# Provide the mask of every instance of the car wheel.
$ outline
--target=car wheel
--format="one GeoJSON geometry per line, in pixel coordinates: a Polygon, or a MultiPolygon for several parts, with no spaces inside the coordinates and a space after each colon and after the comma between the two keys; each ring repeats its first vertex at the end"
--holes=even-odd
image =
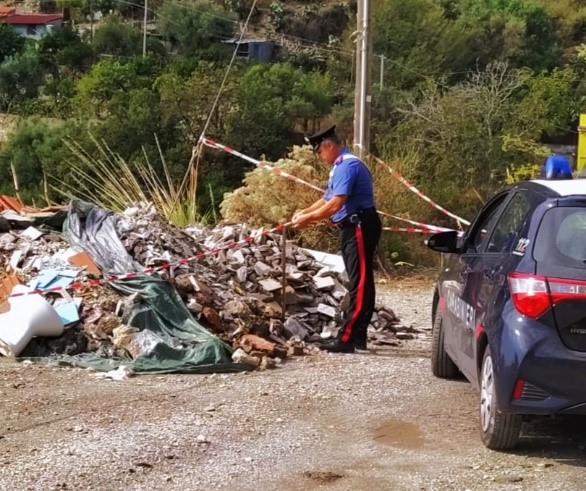
{"type": "Polygon", "coordinates": [[[522,415],[504,413],[499,410],[496,395],[496,391],[493,366],[493,360],[491,354],[490,347],[487,347],[484,353],[480,376],[480,430],[482,440],[487,447],[494,450],[505,450],[512,449],[516,444],[520,435],[522,423],[522,415]]]}
{"type": "Polygon", "coordinates": [[[443,319],[439,307],[437,307],[436,310],[432,334],[432,351],[431,355],[432,373],[439,378],[453,378],[457,376],[459,372],[457,367],[445,350],[444,339],[443,319]]]}

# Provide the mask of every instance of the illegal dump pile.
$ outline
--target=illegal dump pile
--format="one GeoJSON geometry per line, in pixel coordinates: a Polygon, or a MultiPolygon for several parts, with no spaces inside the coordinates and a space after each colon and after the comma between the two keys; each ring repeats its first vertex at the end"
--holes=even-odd
{"type": "MultiPolygon", "coordinates": [[[[347,293],[343,285],[341,257],[301,249],[290,239],[283,250],[283,236],[237,225],[212,228],[195,226],[182,231],[167,224],[149,204],[130,208],[120,215],[74,200],[67,210],[48,217],[31,219],[12,212],[0,214],[0,315],[0,352],[4,354],[57,359],[62,363],[93,367],[103,370],[129,365],[136,371],[228,371],[252,368],[270,368],[286,357],[306,354],[316,349],[312,342],[335,335],[347,293]]],[[[392,310],[378,305],[369,330],[370,343],[397,345],[401,340],[415,337],[410,328],[401,327],[392,310]]]]}

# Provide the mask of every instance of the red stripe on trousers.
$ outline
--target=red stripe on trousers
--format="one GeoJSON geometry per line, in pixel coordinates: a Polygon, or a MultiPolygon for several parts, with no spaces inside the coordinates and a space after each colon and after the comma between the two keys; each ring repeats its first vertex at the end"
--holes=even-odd
{"type": "Polygon", "coordinates": [[[343,342],[349,342],[352,332],[353,327],[362,311],[363,307],[366,275],[366,262],[363,233],[360,226],[355,226],[358,253],[360,276],[358,287],[357,297],[354,311],[352,317],[346,325],[341,340],[343,342]]]}

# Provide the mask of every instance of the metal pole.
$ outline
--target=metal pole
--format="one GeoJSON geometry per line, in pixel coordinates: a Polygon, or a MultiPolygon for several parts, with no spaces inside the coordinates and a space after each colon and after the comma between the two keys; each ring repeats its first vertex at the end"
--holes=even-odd
{"type": "Polygon", "coordinates": [[[146,32],[147,20],[148,4],[148,0],[145,0],[144,12],[143,29],[143,49],[142,54],[143,58],[146,57],[146,32]]]}
{"type": "Polygon", "coordinates": [[[370,105],[371,101],[370,88],[370,75],[372,59],[372,53],[369,20],[370,22],[370,4],[369,0],[362,0],[358,2],[357,18],[359,37],[357,44],[357,78],[356,83],[355,106],[354,135],[354,147],[361,157],[365,156],[369,152],[370,142],[370,105]]]}
{"type": "Polygon", "coordinates": [[[361,123],[363,116],[361,112],[362,108],[361,99],[362,90],[361,86],[362,78],[362,38],[363,34],[361,30],[363,23],[364,7],[363,0],[359,0],[357,3],[357,30],[358,36],[356,40],[356,58],[355,93],[355,101],[354,130],[354,151],[359,155],[362,144],[361,137],[361,123]]]}

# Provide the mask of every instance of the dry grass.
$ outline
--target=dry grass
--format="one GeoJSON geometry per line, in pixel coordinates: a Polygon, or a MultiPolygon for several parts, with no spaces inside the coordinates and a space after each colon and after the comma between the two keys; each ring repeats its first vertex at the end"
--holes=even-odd
{"type": "Polygon", "coordinates": [[[66,144],[77,158],[72,164],[72,175],[73,185],[60,184],[51,186],[59,193],[70,198],[78,198],[95,204],[105,209],[120,212],[133,205],[146,202],[152,203],[160,214],[176,226],[181,227],[205,221],[203,216],[199,213],[196,202],[197,182],[197,166],[190,165],[181,186],[176,186],[172,179],[157,140],[163,171],[162,177],[154,170],[145,152],[143,161],[135,161],[132,166],[109,148],[107,144],[93,139],[97,154],[92,154],[75,142],[69,140],[66,144]]]}

